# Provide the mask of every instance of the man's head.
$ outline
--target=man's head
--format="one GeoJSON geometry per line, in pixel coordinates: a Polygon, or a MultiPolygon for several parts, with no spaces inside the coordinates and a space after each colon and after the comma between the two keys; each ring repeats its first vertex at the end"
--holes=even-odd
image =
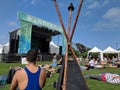
{"type": "Polygon", "coordinates": [[[29,50],[27,54],[27,61],[31,62],[35,62],[37,57],[37,54],[35,50],[29,50]]]}

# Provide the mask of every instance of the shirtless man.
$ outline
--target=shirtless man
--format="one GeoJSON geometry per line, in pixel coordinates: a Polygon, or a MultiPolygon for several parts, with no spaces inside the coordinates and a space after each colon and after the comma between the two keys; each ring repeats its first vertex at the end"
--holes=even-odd
{"type": "Polygon", "coordinates": [[[42,90],[42,87],[44,87],[46,79],[46,71],[43,69],[42,69],[38,66],[36,64],[37,53],[33,50],[29,50],[27,54],[27,58],[28,64],[24,69],[20,70],[17,71],[14,76],[11,84],[10,90],[16,90],[16,88],[19,88],[19,90],[42,90]]]}

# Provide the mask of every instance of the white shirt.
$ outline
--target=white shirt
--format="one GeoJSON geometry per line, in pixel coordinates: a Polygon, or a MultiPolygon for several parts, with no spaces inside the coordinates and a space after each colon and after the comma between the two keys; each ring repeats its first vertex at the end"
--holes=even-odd
{"type": "Polygon", "coordinates": [[[113,76],[118,76],[120,75],[116,74],[107,73],[105,74],[106,82],[113,83],[115,83],[120,84],[120,79],[118,78],[113,78],[113,76]]]}
{"type": "Polygon", "coordinates": [[[89,65],[92,66],[96,65],[95,64],[94,60],[90,60],[92,61],[89,61],[89,65]]]}

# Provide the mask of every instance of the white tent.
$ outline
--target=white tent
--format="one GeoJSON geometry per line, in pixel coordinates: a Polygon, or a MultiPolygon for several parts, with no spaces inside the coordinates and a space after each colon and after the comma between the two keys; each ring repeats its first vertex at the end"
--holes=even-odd
{"type": "Polygon", "coordinates": [[[9,51],[9,42],[7,42],[7,43],[3,45],[3,53],[7,54],[9,51]]]}
{"type": "MultiPolygon", "coordinates": [[[[100,53],[100,57],[103,62],[103,55],[102,50],[99,49],[95,46],[94,48],[88,51],[88,54],[89,56],[89,53],[100,53]]],[[[88,56],[87,56],[87,57],[88,57],[88,56]]]]}
{"type": "Polygon", "coordinates": [[[2,61],[2,57],[3,49],[3,45],[0,45],[0,63],[2,61]]]}
{"type": "Polygon", "coordinates": [[[118,58],[120,61],[120,49],[118,52],[118,58]]]}
{"type": "Polygon", "coordinates": [[[50,43],[50,53],[53,54],[54,53],[59,54],[59,46],[57,46],[52,40],[50,43]]]}
{"type": "Polygon", "coordinates": [[[119,59],[119,51],[116,50],[109,46],[104,50],[103,51],[103,55],[104,53],[113,54],[117,54],[117,55],[119,59]]]}
{"type": "Polygon", "coordinates": [[[104,50],[103,49],[103,53],[118,53],[118,51],[109,46],[107,46],[109,47],[104,50]]]}
{"type": "Polygon", "coordinates": [[[0,45],[0,54],[4,53],[3,52],[3,45],[0,45]]]}

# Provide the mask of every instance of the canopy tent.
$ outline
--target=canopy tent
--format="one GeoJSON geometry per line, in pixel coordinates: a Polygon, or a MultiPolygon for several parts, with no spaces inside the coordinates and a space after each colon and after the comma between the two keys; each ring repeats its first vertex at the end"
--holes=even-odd
{"type": "Polygon", "coordinates": [[[103,49],[103,54],[107,53],[108,54],[117,54],[117,55],[119,59],[119,52],[115,49],[111,48],[113,47],[108,46],[104,51],[103,49]]]}
{"type": "Polygon", "coordinates": [[[87,57],[88,57],[90,53],[100,53],[100,58],[103,62],[103,55],[102,50],[98,49],[95,45],[95,47],[88,51],[87,57]]]}
{"type": "Polygon", "coordinates": [[[9,42],[7,42],[7,43],[3,45],[3,53],[6,54],[9,52],[9,42]]]}
{"type": "Polygon", "coordinates": [[[118,50],[118,58],[120,61],[120,50],[118,50]]]}
{"type": "Polygon", "coordinates": [[[103,49],[103,53],[118,53],[118,51],[109,46],[107,46],[109,47],[104,50],[103,49]]]}
{"type": "Polygon", "coordinates": [[[3,50],[3,45],[0,45],[0,54],[2,54],[3,50]]]}
{"type": "Polygon", "coordinates": [[[59,54],[59,46],[57,46],[52,40],[50,43],[50,53],[53,54],[54,53],[59,54]]]}

